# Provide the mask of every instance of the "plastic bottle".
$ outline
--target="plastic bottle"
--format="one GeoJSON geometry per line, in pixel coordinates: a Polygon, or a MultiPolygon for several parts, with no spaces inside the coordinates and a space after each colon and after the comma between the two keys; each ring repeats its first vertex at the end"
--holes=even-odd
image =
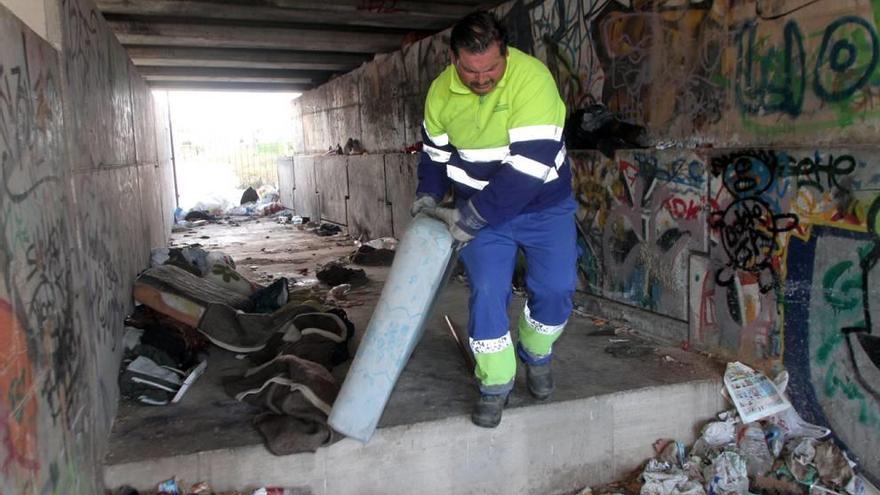
{"type": "Polygon", "coordinates": [[[784,444],[785,433],[780,427],[774,424],[770,424],[764,429],[765,435],[765,441],[767,442],[768,448],[773,458],[778,458],[782,451],[784,444]]]}
{"type": "Polygon", "coordinates": [[[760,424],[753,422],[741,426],[737,436],[737,447],[740,454],[746,461],[748,476],[755,476],[762,475],[771,469],[774,460],[767,445],[764,432],[760,424]]]}

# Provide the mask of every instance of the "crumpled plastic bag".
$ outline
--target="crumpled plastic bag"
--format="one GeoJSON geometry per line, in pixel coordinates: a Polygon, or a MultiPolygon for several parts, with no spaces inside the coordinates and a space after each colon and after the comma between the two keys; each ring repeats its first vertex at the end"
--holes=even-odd
{"type": "Polygon", "coordinates": [[[700,483],[690,480],[684,473],[678,472],[676,473],[643,473],[643,477],[645,481],[640,491],[640,495],[705,495],[705,491],[700,483]]]}
{"type": "MultiPolygon", "coordinates": [[[[793,438],[812,438],[819,439],[830,435],[831,430],[814,424],[809,423],[802,419],[793,406],[767,417],[766,420],[780,428],[784,435],[786,441],[793,438]]],[[[781,371],[774,380],[777,390],[788,400],[786,392],[789,376],[787,371],[781,371]]]]}
{"type": "Polygon", "coordinates": [[[708,495],[747,495],[749,484],[746,462],[740,455],[735,452],[726,451],[722,453],[717,457],[704,469],[703,473],[706,484],[708,495]]]}
{"type": "Polygon", "coordinates": [[[644,483],[641,488],[640,495],[705,495],[705,491],[700,483],[689,478],[687,474],[679,467],[681,463],[674,452],[678,450],[678,446],[683,444],[675,441],[668,441],[662,449],[670,459],[664,460],[653,458],[647,463],[641,475],[644,483]]]}
{"type": "Polygon", "coordinates": [[[701,438],[710,446],[720,446],[733,443],[735,439],[736,429],[735,423],[731,421],[714,421],[706,424],[702,429],[701,438]]]}
{"type": "Polygon", "coordinates": [[[785,447],[786,454],[785,459],[786,465],[791,473],[795,480],[801,483],[811,485],[816,480],[817,472],[813,462],[816,453],[815,446],[815,440],[811,438],[805,438],[801,439],[794,439],[788,442],[785,447]]]}

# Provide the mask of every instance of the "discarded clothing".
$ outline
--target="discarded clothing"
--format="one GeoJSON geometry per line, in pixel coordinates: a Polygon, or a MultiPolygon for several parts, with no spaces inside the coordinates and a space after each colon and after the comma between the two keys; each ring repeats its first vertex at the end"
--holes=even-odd
{"type": "Polygon", "coordinates": [[[207,347],[207,341],[197,332],[195,328],[180,322],[145,305],[138,305],[130,315],[124,321],[125,325],[144,330],[144,334],[148,337],[143,342],[162,348],[167,347],[158,343],[167,339],[171,341],[169,347],[176,350],[182,348],[191,355],[207,347]]]}
{"type": "Polygon", "coordinates": [[[137,400],[144,403],[154,405],[164,405],[169,403],[180,387],[183,380],[181,375],[159,364],[145,356],[138,356],[126,366],[119,379],[120,393],[125,398],[137,400]]]}
{"type": "Polygon", "coordinates": [[[330,263],[317,272],[316,276],[318,280],[327,284],[332,287],[346,283],[350,283],[352,286],[365,284],[367,280],[364,270],[360,269],[352,269],[344,267],[337,263],[330,263]]]}
{"type": "Polygon", "coordinates": [[[198,325],[198,330],[217,346],[230,351],[243,353],[254,352],[263,348],[269,338],[277,329],[271,315],[246,313],[242,313],[225,304],[211,304],[206,307],[198,325]]]}
{"type": "Polygon", "coordinates": [[[253,303],[253,312],[258,313],[270,313],[275,311],[287,304],[289,296],[289,283],[287,278],[283,277],[276,280],[269,286],[258,290],[249,297],[253,303]]]}
{"type": "Polygon", "coordinates": [[[189,221],[203,220],[208,221],[212,221],[216,219],[209,212],[200,210],[191,210],[185,215],[184,220],[189,221]]]}
{"type": "Polygon", "coordinates": [[[304,314],[321,312],[321,308],[316,304],[299,304],[295,302],[291,302],[271,315],[274,320],[275,332],[267,341],[263,349],[254,352],[249,355],[249,358],[256,366],[272,360],[280,354],[286,345],[296,342],[302,337],[300,331],[293,322],[297,316],[304,314]],[[290,322],[289,326],[280,324],[290,322]]]}
{"type": "Polygon", "coordinates": [[[564,131],[565,141],[569,149],[575,150],[592,149],[597,149],[609,158],[613,156],[615,150],[620,149],[645,148],[650,145],[646,129],[642,126],[623,121],[618,114],[613,113],[602,104],[595,104],[583,109],[576,110],[566,121],[564,131]]]}
{"type": "MultiPolygon", "coordinates": [[[[301,313],[292,318],[292,327],[275,333],[267,342],[263,350],[251,356],[253,363],[262,363],[273,359],[279,355],[292,354],[319,364],[330,370],[349,359],[348,346],[354,332],[354,327],[343,310],[332,310],[326,313],[314,312],[301,313]]],[[[308,308],[306,305],[297,308],[308,308]]]]}
{"type": "Polygon", "coordinates": [[[390,266],[393,261],[395,252],[393,250],[383,248],[377,249],[367,245],[361,245],[352,257],[352,263],[365,266],[390,266]]]}
{"type": "Polygon", "coordinates": [[[155,248],[151,250],[151,266],[155,267],[167,264],[176,266],[198,276],[205,276],[209,274],[214,266],[220,264],[224,265],[234,270],[235,264],[231,257],[219,251],[208,251],[199,247],[191,246],[190,247],[174,248],[155,248]]]}
{"type": "Polygon", "coordinates": [[[268,409],[267,413],[257,417],[255,421],[257,427],[265,437],[270,451],[277,455],[285,455],[300,452],[312,452],[336,439],[325,421],[340,388],[328,370],[316,363],[291,355],[282,355],[263,365],[249,370],[244,377],[228,381],[226,385],[227,391],[237,400],[268,409]]]}
{"type": "Polygon", "coordinates": [[[201,278],[175,266],[162,265],[144,271],[137,279],[134,286],[134,296],[137,301],[150,307],[155,310],[189,326],[197,327],[206,307],[211,304],[225,304],[237,309],[250,310],[253,304],[249,299],[207,279],[201,278]]]}
{"type": "Polygon", "coordinates": [[[317,236],[330,236],[335,235],[342,232],[342,228],[337,225],[326,223],[322,223],[316,231],[317,236]]]}

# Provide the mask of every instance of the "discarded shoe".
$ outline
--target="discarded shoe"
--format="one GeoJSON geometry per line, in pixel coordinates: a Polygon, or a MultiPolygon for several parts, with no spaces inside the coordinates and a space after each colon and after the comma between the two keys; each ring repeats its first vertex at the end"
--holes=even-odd
{"type": "Polygon", "coordinates": [[[526,365],[527,373],[527,385],[530,393],[538,400],[546,400],[551,395],[555,388],[555,386],[552,375],[550,362],[537,365],[526,365]]]}
{"type": "Polygon", "coordinates": [[[471,417],[473,423],[478,426],[486,428],[495,428],[500,424],[502,416],[503,408],[509,403],[509,393],[505,394],[482,394],[476,405],[471,417]]]}

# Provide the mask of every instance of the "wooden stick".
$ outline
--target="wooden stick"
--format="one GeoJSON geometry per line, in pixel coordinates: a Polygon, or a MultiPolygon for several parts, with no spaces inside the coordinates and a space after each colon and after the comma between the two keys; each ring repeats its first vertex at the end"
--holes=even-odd
{"type": "Polygon", "coordinates": [[[476,364],[474,358],[468,348],[464,346],[455,329],[448,315],[444,315],[444,318],[460,352],[464,359],[469,371],[474,371],[476,364]]]}

